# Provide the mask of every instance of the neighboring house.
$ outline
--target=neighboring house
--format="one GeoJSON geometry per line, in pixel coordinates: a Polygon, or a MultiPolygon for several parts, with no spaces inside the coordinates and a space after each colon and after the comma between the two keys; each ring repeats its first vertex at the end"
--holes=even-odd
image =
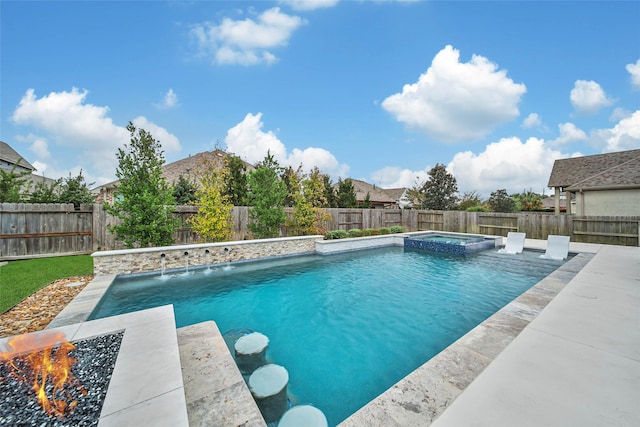
{"type": "Polygon", "coordinates": [[[556,160],[549,179],[548,186],[555,188],[555,212],[559,214],[560,206],[560,192],[566,192],[566,198],[572,202],[567,204],[567,213],[574,213],[581,216],[640,216],[640,149],[596,155],[556,160]]]}
{"type": "Polygon", "coordinates": [[[374,184],[370,184],[364,181],[353,179],[351,179],[359,206],[364,203],[368,193],[372,210],[373,209],[390,208],[403,208],[409,205],[411,203],[406,195],[407,189],[403,188],[391,189],[385,189],[378,187],[374,184]]]}
{"type": "Polygon", "coordinates": [[[0,140],[0,169],[4,170],[9,172],[13,170],[17,175],[25,174],[21,177],[26,178],[25,186],[32,188],[38,183],[41,182],[49,186],[56,182],[55,180],[42,176],[33,174],[36,168],[26,160],[8,144],[0,140]]]}
{"type": "MultiPolygon", "coordinates": [[[[215,162],[223,165],[226,158],[229,154],[221,150],[217,149],[216,150],[199,153],[177,161],[163,165],[162,170],[162,174],[168,184],[173,185],[178,182],[178,180],[181,175],[189,181],[198,184],[198,171],[209,162],[215,162]]],[[[113,203],[114,195],[119,181],[116,180],[95,188],[93,192],[98,193],[97,199],[97,203],[113,203]]],[[[255,169],[253,165],[245,162],[247,172],[255,169]]]]}
{"type": "Polygon", "coordinates": [[[0,141],[0,168],[4,170],[14,170],[17,174],[25,172],[30,174],[37,169],[28,162],[11,147],[7,143],[0,141]]]}

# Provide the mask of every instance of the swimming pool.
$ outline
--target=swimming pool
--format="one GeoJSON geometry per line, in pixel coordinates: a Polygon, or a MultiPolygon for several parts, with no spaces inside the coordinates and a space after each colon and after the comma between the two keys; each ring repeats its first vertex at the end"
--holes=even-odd
{"type": "Polygon", "coordinates": [[[177,271],[161,280],[157,275],[119,277],[110,288],[90,318],[96,318],[173,303],[178,327],[214,319],[223,333],[235,329],[253,329],[266,334],[271,340],[269,356],[272,361],[286,367],[290,375],[289,390],[295,403],[312,403],[325,413],[331,425],[335,425],[436,354],[559,266],[560,262],[537,259],[538,253],[526,253],[521,256],[504,256],[491,251],[465,257],[442,255],[396,247],[327,256],[309,256],[242,264],[224,268],[203,269],[187,274],[177,271]]]}

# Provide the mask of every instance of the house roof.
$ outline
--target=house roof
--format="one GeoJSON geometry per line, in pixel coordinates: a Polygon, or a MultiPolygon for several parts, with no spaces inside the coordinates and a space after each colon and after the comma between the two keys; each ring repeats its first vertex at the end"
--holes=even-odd
{"type": "MultiPolygon", "coordinates": [[[[198,169],[202,168],[205,162],[215,159],[219,159],[224,160],[229,154],[222,150],[216,149],[217,150],[202,152],[194,155],[190,155],[186,158],[170,163],[168,163],[162,166],[162,176],[166,179],[167,183],[172,184],[176,183],[181,175],[192,181],[196,179],[198,174],[198,169]]],[[[119,179],[103,185],[97,188],[113,188],[119,183],[119,179]]],[[[254,166],[246,162],[245,163],[247,171],[253,170],[254,166]]]]}
{"type": "Polygon", "coordinates": [[[567,188],[568,191],[593,190],[619,189],[628,188],[640,188],[640,155],[623,163],[605,170],[599,173],[589,177],[572,185],[567,188]]]}
{"type": "Polygon", "coordinates": [[[6,143],[0,140],[0,160],[8,163],[12,165],[17,165],[29,170],[33,171],[37,169],[27,161],[10,146],[6,143]]]}
{"type": "Polygon", "coordinates": [[[356,195],[356,199],[360,202],[364,201],[368,192],[371,203],[396,204],[406,189],[402,188],[390,189],[384,189],[361,180],[351,179],[354,189],[356,195]]]}
{"type": "MultiPolygon", "coordinates": [[[[596,179],[592,184],[597,184],[598,180],[602,180],[603,176],[597,180],[596,175],[612,170],[622,165],[631,160],[640,158],[640,149],[603,154],[555,160],[548,184],[549,187],[570,187],[578,183],[586,181],[592,178],[596,179]]],[[[609,185],[627,185],[635,180],[635,185],[640,184],[632,169],[627,172],[623,167],[615,173],[609,176],[609,185]]]]}

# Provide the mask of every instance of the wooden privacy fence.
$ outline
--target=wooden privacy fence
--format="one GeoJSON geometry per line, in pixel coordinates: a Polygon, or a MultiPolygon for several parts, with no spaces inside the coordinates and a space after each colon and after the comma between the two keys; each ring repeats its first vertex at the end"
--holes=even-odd
{"type": "MultiPolygon", "coordinates": [[[[325,224],[327,230],[346,230],[402,226],[407,231],[430,230],[506,236],[509,231],[525,232],[528,238],[546,239],[549,234],[570,235],[572,241],[580,242],[635,246],[639,245],[640,217],[582,217],[544,213],[509,213],[383,209],[351,209],[333,208],[326,210],[332,218],[325,224]]],[[[0,260],[87,253],[100,250],[119,249],[123,247],[108,230],[107,226],[117,224],[117,219],[108,215],[102,204],[84,205],[77,210],[71,204],[12,204],[2,203],[0,207],[0,260]]],[[[197,213],[197,206],[179,206],[174,213],[182,225],[174,237],[177,244],[199,243],[198,237],[193,233],[187,221],[189,217],[197,213]]],[[[232,240],[241,240],[252,238],[248,229],[249,219],[249,207],[234,207],[232,214],[234,227],[232,240]]],[[[284,236],[290,235],[290,230],[283,226],[280,233],[284,236]]],[[[289,215],[292,209],[286,208],[289,215]]]]}
{"type": "Polygon", "coordinates": [[[21,258],[27,256],[44,256],[58,254],[66,254],[89,253],[93,250],[93,237],[94,231],[93,224],[94,210],[92,206],[82,206],[76,211],[73,204],[18,204],[0,203],[0,259],[21,258]]]}

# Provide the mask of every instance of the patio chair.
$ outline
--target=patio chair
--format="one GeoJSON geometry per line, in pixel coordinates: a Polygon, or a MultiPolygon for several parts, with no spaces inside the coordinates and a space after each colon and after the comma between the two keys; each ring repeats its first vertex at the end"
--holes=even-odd
{"type": "Polygon", "coordinates": [[[498,251],[498,253],[515,254],[521,253],[523,250],[525,239],[526,233],[522,232],[508,232],[506,246],[498,251]]]}
{"type": "Polygon", "coordinates": [[[548,235],[546,252],[539,258],[558,260],[564,260],[568,255],[569,250],[570,236],[554,235],[548,235]]]}

